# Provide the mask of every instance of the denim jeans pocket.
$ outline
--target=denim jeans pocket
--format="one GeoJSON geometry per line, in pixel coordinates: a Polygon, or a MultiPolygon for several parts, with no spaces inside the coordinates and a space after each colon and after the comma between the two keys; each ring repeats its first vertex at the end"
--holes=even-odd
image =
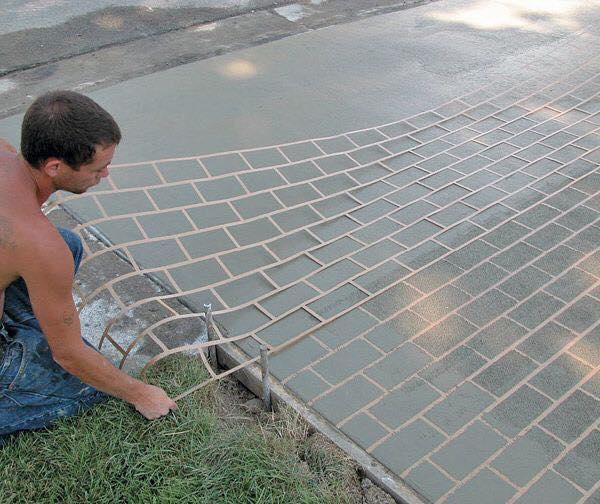
{"type": "Polygon", "coordinates": [[[0,364],[0,391],[6,389],[11,390],[17,385],[25,370],[26,362],[24,345],[19,341],[11,341],[5,348],[4,354],[1,359],[0,364]]]}
{"type": "Polygon", "coordinates": [[[31,410],[33,408],[47,408],[60,405],[78,404],[78,402],[71,399],[48,395],[32,391],[22,390],[6,390],[3,395],[17,406],[23,408],[27,407],[31,410]]]}

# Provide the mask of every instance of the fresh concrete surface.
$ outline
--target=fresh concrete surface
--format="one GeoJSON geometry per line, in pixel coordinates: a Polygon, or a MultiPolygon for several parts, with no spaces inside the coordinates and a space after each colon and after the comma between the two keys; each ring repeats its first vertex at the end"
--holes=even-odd
{"type": "MultiPolygon", "coordinates": [[[[519,62],[558,50],[562,40],[594,23],[600,15],[600,6],[591,0],[556,2],[561,9],[555,17],[549,17],[541,1],[537,9],[523,10],[516,1],[482,3],[463,0],[435,3],[361,21],[306,33],[265,45],[179,67],[91,93],[92,97],[109,107],[123,128],[124,138],[114,162],[131,162],[168,156],[179,157],[267,145],[323,136],[385,123],[429,108],[482,85],[490,79],[508,75],[519,62]],[[499,26],[486,26],[498,5],[507,5],[507,15],[498,21],[499,26]]],[[[20,115],[0,121],[0,136],[16,142],[20,115]]]]}
{"type": "MultiPolygon", "coordinates": [[[[223,335],[250,335],[236,344],[253,359],[261,342],[271,346],[271,372],[290,392],[354,444],[353,449],[384,466],[395,483],[412,487],[427,502],[511,502],[530,499],[559,504],[592,501],[600,486],[598,356],[600,304],[599,101],[598,4],[588,2],[522,3],[510,0],[444,2],[313,32],[131,81],[94,93],[123,124],[126,137],[117,160],[135,165],[113,167],[110,181],[67,205],[85,221],[104,232],[141,269],[156,275],[178,295],[198,308],[211,300],[223,335]]],[[[88,288],[130,304],[146,294],[133,297],[120,288],[137,277],[126,272],[96,277],[88,288]]],[[[154,339],[173,349],[169,324],[154,327],[154,339]]],[[[0,129],[16,139],[17,116],[0,122],[0,129]]],[[[97,253],[87,264],[99,273],[103,255],[97,253]]]]}

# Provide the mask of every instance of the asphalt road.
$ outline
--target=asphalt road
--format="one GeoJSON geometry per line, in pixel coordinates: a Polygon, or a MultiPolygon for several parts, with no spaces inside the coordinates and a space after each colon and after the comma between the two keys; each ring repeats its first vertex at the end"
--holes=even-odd
{"type": "MultiPolygon", "coordinates": [[[[5,0],[0,8],[0,34],[5,34],[41,28],[53,27],[67,22],[73,18],[106,10],[107,16],[116,9],[114,0],[80,0],[76,2],[69,0],[5,0]]],[[[150,11],[157,9],[208,8],[224,9],[245,8],[254,8],[262,6],[265,2],[254,0],[122,0],[117,3],[121,7],[140,7],[150,11]]]]}

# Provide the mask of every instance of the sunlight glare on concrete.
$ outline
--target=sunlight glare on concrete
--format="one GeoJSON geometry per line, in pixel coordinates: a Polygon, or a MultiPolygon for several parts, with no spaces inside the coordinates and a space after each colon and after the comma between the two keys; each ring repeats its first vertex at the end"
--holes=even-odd
{"type": "Polygon", "coordinates": [[[7,78],[2,78],[4,79],[0,79],[0,94],[5,93],[17,88],[17,84],[14,80],[7,78]]]}
{"type": "Polygon", "coordinates": [[[230,78],[235,79],[247,79],[253,77],[257,75],[257,67],[252,63],[246,60],[241,59],[238,59],[228,62],[222,67],[218,71],[223,75],[230,78]]]}
{"type": "Polygon", "coordinates": [[[487,30],[507,29],[514,28],[531,31],[542,32],[549,32],[557,27],[568,29],[574,29],[579,28],[574,16],[578,6],[569,0],[497,0],[495,1],[482,1],[463,8],[456,8],[445,11],[432,12],[429,17],[438,21],[454,23],[461,23],[476,29],[487,30]]]}

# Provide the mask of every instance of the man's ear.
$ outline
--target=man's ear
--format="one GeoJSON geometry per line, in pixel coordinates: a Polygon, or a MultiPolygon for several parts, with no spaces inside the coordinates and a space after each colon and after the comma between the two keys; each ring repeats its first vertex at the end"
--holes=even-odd
{"type": "Polygon", "coordinates": [[[53,178],[57,176],[61,166],[62,162],[59,158],[48,158],[40,166],[39,170],[46,174],[50,177],[53,178]]]}

